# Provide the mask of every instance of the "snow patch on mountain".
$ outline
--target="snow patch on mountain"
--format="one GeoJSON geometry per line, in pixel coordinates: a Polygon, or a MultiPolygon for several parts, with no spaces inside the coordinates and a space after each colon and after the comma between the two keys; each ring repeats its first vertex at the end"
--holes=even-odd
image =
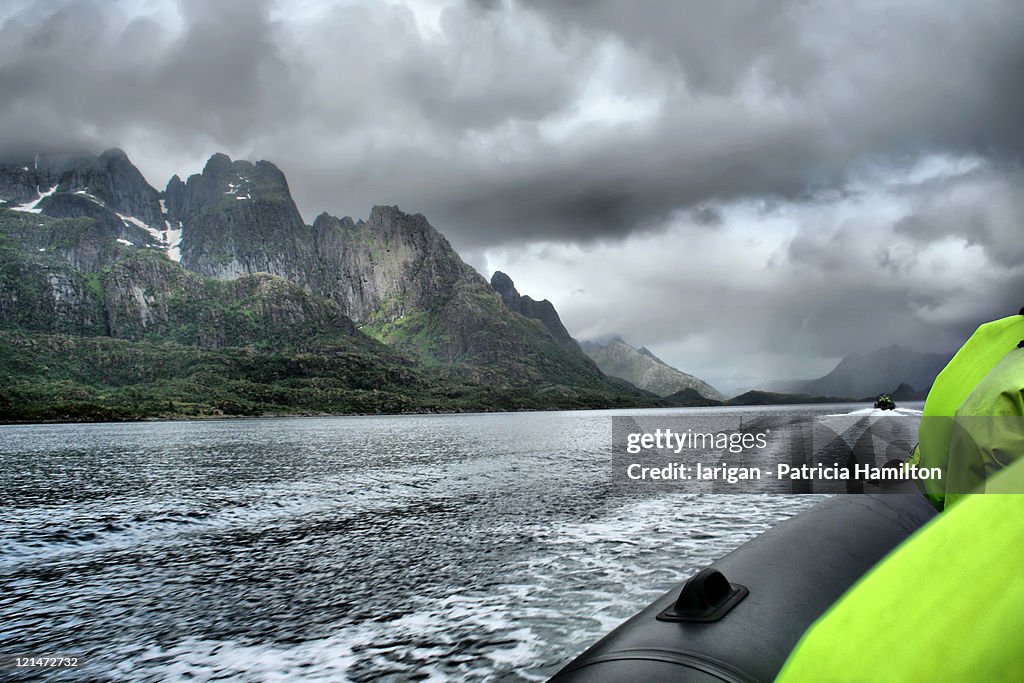
{"type": "Polygon", "coordinates": [[[97,204],[101,206],[106,206],[104,202],[97,197],[91,194],[84,190],[78,190],[73,194],[80,196],[82,196],[97,204]]]}
{"type": "Polygon", "coordinates": [[[150,226],[141,220],[135,217],[117,213],[118,217],[127,223],[129,223],[145,231],[149,234],[158,242],[162,244],[164,243],[164,236],[163,232],[150,226]]]}
{"type": "Polygon", "coordinates": [[[46,192],[41,192],[37,185],[37,192],[40,195],[35,199],[17,206],[11,207],[12,210],[16,211],[34,213],[41,213],[41,208],[38,208],[38,204],[45,198],[50,196],[56,192],[58,185],[55,185],[46,192]]]}
{"type": "Polygon", "coordinates": [[[176,228],[171,228],[169,222],[165,221],[165,229],[163,235],[163,242],[166,247],[166,253],[169,259],[176,262],[180,262],[181,258],[181,253],[180,249],[182,232],[182,223],[178,220],[176,228]]]}
{"type": "Polygon", "coordinates": [[[233,195],[237,199],[242,200],[251,199],[250,193],[247,187],[250,182],[248,178],[241,176],[237,176],[238,183],[228,182],[228,190],[224,193],[227,195],[233,195]]]}

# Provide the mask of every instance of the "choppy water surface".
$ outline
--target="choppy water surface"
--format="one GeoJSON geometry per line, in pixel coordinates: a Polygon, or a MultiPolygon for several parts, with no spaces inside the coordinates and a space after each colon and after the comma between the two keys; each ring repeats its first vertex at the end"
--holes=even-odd
{"type": "MultiPolygon", "coordinates": [[[[610,480],[611,416],[621,411],[434,416],[322,418],[0,427],[0,656],[74,654],[87,663],[77,671],[45,672],[47,680],[542,680],[601,635],[699,567],[816,500],[812,497],[669,494],[640,498],[617,491],[610,480]]],[[[32,674],[5,669],[0,676],[24,680],[32,674]]],[[[767,411],[808,415],[808,408],[774,408],[767,411]]]]}

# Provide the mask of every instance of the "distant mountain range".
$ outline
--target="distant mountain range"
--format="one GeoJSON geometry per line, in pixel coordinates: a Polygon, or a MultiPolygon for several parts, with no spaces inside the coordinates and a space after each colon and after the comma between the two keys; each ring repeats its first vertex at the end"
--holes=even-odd
{"type": "Polygon", "coordinates": [[[846,355],[831,372],[817,379],[772,383],[763,388],[771,391],[814,395],[859,398],[894,392],[898,387],[905,400],[926,394],[938,373],[942,370],[953,354],[923,353],[899,346],[891,346],[873,351],[865,355],[857,353],[846,355]]]}
{"type": "Polygon", "coordinates": [[[663,361],[645,347],[636,348],[628,344],[620,337],[616,336],[600,340],[585,341],[580,345],[584,352],[597,363],[598,367],[607,375],[621,378],[640,388],[662,397],[678,394],[682,397],[689,396],[694,399],[693,393],[686,394],[680,392],[694,392],[702,398],[717,401],[724,401],[725,397],[708,383],[694,376],[676,369],[663,361]]]}
{"type": "Polygon", "coordinates": [[[509,277],[497,273],[494,287],[467,265],[423,215],[405,213],[393,206],[375,206],[365,221],[322,214],[307,226],[294,203],[284,174],[270,162],[234,161],[222,154],[213,154],[200,174],[171,178],[162,192],[151,187],[122,151],[114,149],[97,156],[86,153],[40,155],[0,162],[0,419],[110,419],[183,415],[381,412],[632,406],[656,404],[656,397],[603,374],[570,337],[550,303],[520,296],[509,277]]]}

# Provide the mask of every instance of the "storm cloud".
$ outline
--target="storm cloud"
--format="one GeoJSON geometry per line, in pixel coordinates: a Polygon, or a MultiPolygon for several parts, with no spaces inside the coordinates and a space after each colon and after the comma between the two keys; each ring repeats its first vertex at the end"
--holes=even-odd
{"type": "Polygon", "coordinates": [[[12,2],[0,11],[0,151],[43,146],[123,147],[157,188],[173,173],[195,173],[212,152],[273,161],[285,171],[306,219],[321,211],[360,217],[382,202],[425,214],[480,270],[506,269],[525,293],[552,299],[576,336],[619,332],[686,370],[741,384],[748,378],[818,374],[843,354],[898,343],[926,350],[950,350],[976,323],[1020,308],[1024,179],[1020,166],[1024,143],[1024,11],[1019,2],[735,2],[507,0],[374,2],[12,2]]]}

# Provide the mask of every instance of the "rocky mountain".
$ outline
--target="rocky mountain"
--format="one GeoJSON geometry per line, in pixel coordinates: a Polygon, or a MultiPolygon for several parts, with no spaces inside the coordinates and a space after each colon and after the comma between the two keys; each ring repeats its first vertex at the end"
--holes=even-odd
{"type": "MultiPolygon", "coordinates": [[[[322,294],[334,297],[365,333],[407,354],[430,363],[441,362],[475,381],[504,386],[525,382],[559,394],[583,388],[589,391],[609,391],[612,386],[596,365],[573,344],[566,344],[554,338],[543,324],[508,307],[482,276],[462,261],[443,236],[420,214],[405,214],[396,207],[374,207],[367,222],[322,215],[313,223],[324,262],[336,264],[336,280],[324,283],[322,294]]],[[[614,383],[615,391],[622,392],[622,386],[614,383]]]]}
{"type": "Polygon", "coordinates": [[[270,162],[233,161],[224,154],[215,154],[207,162],[201,174],[192,175],[184,184],[176,175],[170,180],[164,193],[168,222],[181,228],[180,252],[182,267],[204,276],[224,280],[259,272],[277,275],[312,291],[319,280],[321,265],[318,261],[312,231],[304,223],[290,193],[284,174],[270,162]]]}
{"type": "Polygon", "coordinates": [[[537,301],[528,296],[522,295],[515,288],[513,280],[506,274],[497,270],[492,276],[490,283],[492,288],[500,295],[503,302],[510,309],[528,318],[538,320],[558,342],[573,349],[579,349],[576,340],[572,338],[562,323],[559,316],[552,303],[546,299],[537,301]]]}
{"type": "MultiPolygon", "coordinates": [[[[319,215],[313,223],[317,251],[324,263],[331,266],[332,277],[320,285],[321,292],[335,298],[358,323],[369,326],[379,335],[390,337],[396,328],[409,325],[409,316],[440,307],[465,278],[472,278],[476,273],[462,262],[445,238],[429,224],[423,215],[407,215],[396,207],[378,206],[372,209],[368,220],[355,222],[350,218],[337,218],[326,213],[319,215]]],[[[441,352],[442,356],[453,357],[458,353],[451,350],[441,352]]]]}
{"type": "MultiPolygon", "coordinates": [[[[554,349],[536,330],[508,312],[523,313],[522,307],[504,305],[484,279],[461,259],[445,238],[421,214],[407,214],[394,206],[375,206],[365,221],[319,214],[311,226],[304,225],[282,172],[269,162],[248,163],[217,154],[211,157],[201,174],[193,175],[185,182],[173,177],[165,190],[168,222],[181,226],[181,263],[186,269],[221,280],[259,272],[274,274],[299,285],[312,294],[334,301],[364,332],[411,355],[444,363],[477,366],[503,362],[496,358],[529,358],[545,367],[539,374],[517,361],[516,374],[535,380],[555,367],[566,365],[585,383],[607,383],[563,329],[558,339],[567,349],[554,349]]],[[[548,302],[532,302],[544,312],[545,320],[559,320],[548,302]]]]}
{"type": "Polygon", "coordinates": [[[321,214],[311,226],[303,223],[283,173],[269,162],[233,161],[222,153],[212,156],[200,174],[172,178],[162,194],[153,189],[119,149],[100,154],[41,155],[0,164],[0,319],[4,337],[0,361],[0,403],[15,417],[105,417],[212,412],[382,411],[635,405],[652,398],[605,376],[575,345],[555,338],[543,322],[518,312],[461,258],[421,214],[405,214],[396,207],[375,207],[366,221],[321,214]]]}
{"type": "Polygon", "coordinates": [[[628,344],[618,336],[598,341],[584,341],[581,345],[582,350],[595,361],[600,369],[606,374],[624,379],[636,386],[660,396],[665,397],[690,389],[694,390],[704,398],[716,401],[725,401],[724,396],[710,385],[697,377],[673,368],[644,347],[636,348],[628,344]]]}
{"type": "Polygon", "coordinates": [[[923,353],[895,345],[875,350],[865,355],[857,353],[847,355],[828,374],[816,379],[772,384],[773,390],[824,396],[835,396],[853,398],[872,396],[892,392],[894,388],[906,383],[913,391],[913,395],[926,394],[938,373],[942,370],[953,354],[923,353]]]}
{"type": "Polygon", "coordinates": [[[152,188],[122,150],[111,149],[98,156],[82,153],[37,155],[31,158],[0,164],[0,197],[9,207],[36,201],[42,196],[49,196],[55,193],[75,194],[95,202],[121,215],[133,217],[149,226],[159,226],[163,223],[158,192],[152,188]]]}

